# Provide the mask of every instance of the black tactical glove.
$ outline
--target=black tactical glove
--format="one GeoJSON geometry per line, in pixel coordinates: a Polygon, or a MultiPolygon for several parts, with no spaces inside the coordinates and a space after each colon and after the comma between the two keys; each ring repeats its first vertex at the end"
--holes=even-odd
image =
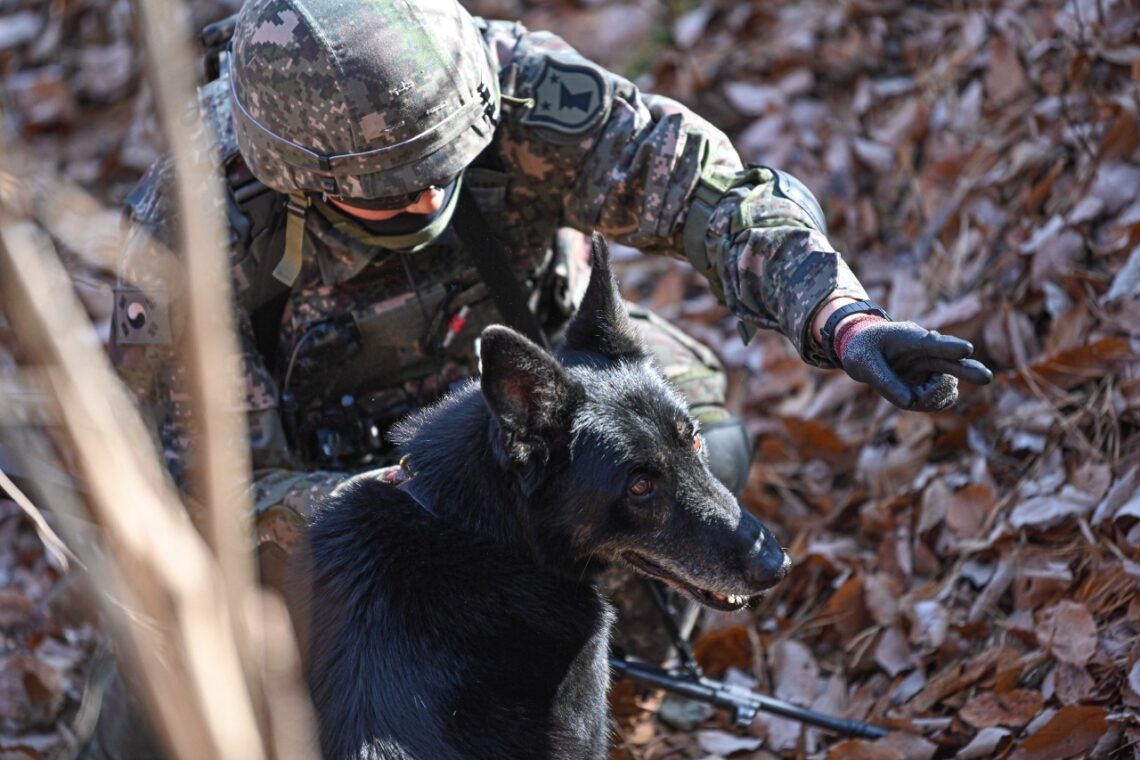
{"type": "Polygon", "coordinates": [[[968,341],[927,330],[912,322],[895,322],[867,315],[860,315],[850,319],[851,325],[843,324],[836,330],[833,349],[843,369],[855,380],[869,384],[890,402],[905,410],[938,411],[949,407],[958,399],[958,379],[978,385],[988,384],[993,378],[992,373],[978,361],[969,358],[974,348],[968,341]]]}

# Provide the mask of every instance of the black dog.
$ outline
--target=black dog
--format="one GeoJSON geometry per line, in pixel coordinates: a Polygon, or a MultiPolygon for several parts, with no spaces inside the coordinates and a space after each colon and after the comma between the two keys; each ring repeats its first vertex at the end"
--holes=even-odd
{"type": "Polygon", "coordinates": [[[607,750],[608,643],[613,611],[590,581],[605,562],[624,562],[716,609],[733,610],[783,578],[790,563],[772,535],[709,473],[699,433],[683,402],[647,357],[616,293],[603,239],[595,235],[593,273],[580,313],[568,328],[561,363],[513,330],[493,325],[481,334],[482,377],[400,427],[397,434],[411,478],[398,488],[366,474],[353,479],[335,493],[314,518],[310,530],[308,626],[308,675],[320,725],[321,747],[326,758],[456,758],[603,757],[607,750]]]}

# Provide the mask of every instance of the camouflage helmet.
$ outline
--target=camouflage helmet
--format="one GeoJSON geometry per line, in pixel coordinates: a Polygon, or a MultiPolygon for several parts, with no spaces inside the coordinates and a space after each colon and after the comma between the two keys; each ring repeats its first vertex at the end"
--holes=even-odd
{"type": "Polygon", "coordinates": [[[491,55],[469,13],[452,0],[248,0],[240,13],[233,38],[230,71],[234,126],[240,151],[254,175],[278,192],[320,192],[354,198],[376,198],[408,193],[445,181],[462,171],[491,141],[498,115],[499,90],[491,55]]]}

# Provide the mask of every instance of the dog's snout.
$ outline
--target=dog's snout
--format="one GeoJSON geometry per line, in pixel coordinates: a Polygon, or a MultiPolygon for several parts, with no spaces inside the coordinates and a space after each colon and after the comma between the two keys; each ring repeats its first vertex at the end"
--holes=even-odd
{"type": "Polygon", "coordinates": [[[748,581],[759,588],[765,589],[774,585],[786,577],[791,567],[790,559],[772,533],[765,527],[761,525],[755,548],[755,552],[748,568],[748,581]]]}

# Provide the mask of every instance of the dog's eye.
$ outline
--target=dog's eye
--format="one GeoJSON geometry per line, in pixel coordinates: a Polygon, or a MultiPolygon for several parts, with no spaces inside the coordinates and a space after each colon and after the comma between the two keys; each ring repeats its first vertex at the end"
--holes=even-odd
{"type": "Polygon", "coordinates": [[[692,450],[698,452],[703,448],[703,441],[702,436],[698,433],[693,436],[692,443],[692,450]]]}
{"type": "Polygon", "coordinates": [[[640,477],[628,487],[629,493],[637,497],[642,497],[652,492],[653,488],[653,483],[648,478],[640,477]]]}

